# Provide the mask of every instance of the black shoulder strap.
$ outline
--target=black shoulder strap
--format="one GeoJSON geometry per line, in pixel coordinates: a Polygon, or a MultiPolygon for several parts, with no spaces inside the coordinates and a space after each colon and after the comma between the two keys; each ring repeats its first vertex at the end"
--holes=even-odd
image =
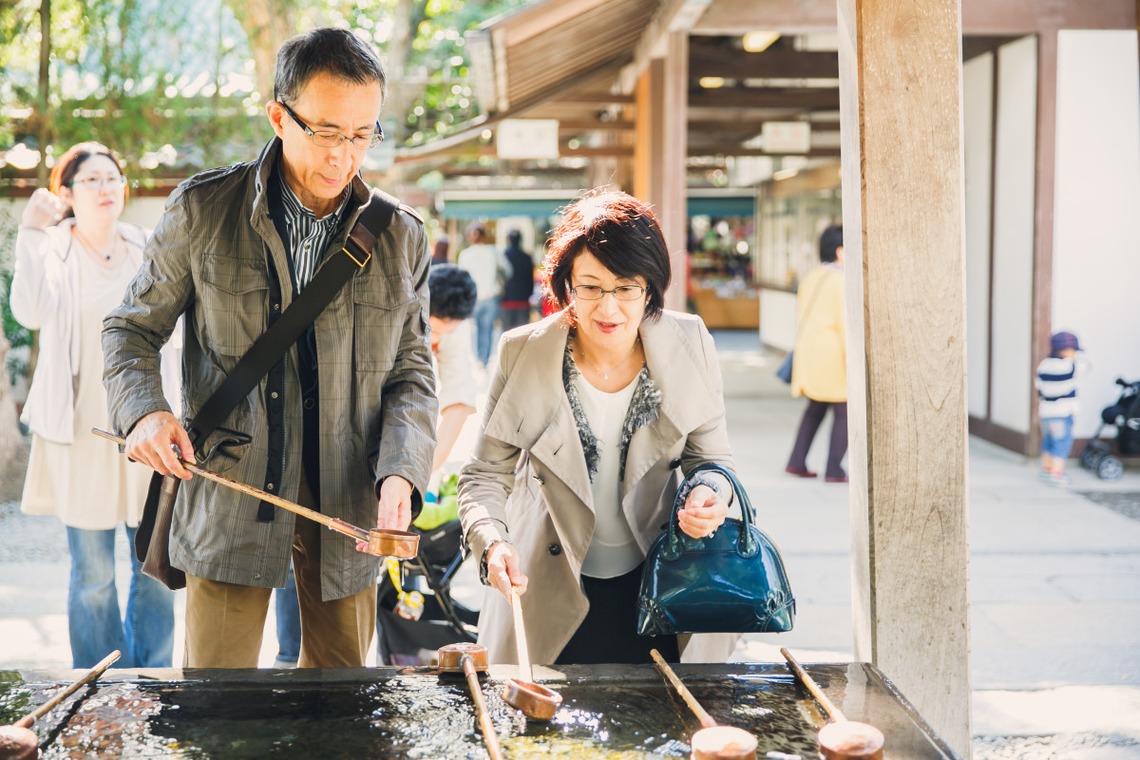
{"type": "Polygon", "coordinates": [[[215,430],[242,399],[247,396],[276,362],[314,321],[344,284],[370,261],[377,239],[390,224],[399,203],[389,195],[374,192],[351,231],[344,247],[321,267],[312,280],[267,331],[259,337],[202,407],[188,426],[188,432],[192,441],[201,442],[215,430]]]}

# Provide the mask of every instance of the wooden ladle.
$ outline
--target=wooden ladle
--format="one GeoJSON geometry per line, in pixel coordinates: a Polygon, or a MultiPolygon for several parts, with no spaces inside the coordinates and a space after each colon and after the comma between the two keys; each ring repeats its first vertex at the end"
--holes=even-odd
{"type": "Polygon", "coordinates": [[[474,643],[462,642],[443,646],[437,650],[438,668],[441,673],[461,673],[465,675],[471,696],[475,706],[476,716],[486,744],[488,753],[492,760],[503,760],[502,750],[488,713],[477,673],[487,671],[489,666],[486,648],[474,643]]]}
{"type": "MultiPolygon", "coordinates": [[[[366,553],[378,556],[389,556],[401,559],[411,559],[417,555],[419,535],[413,532],[375,528],[368,530],[326,515],[249,485],[237,481],[181,459],[182,466],[194,473],[220,484],[317,522],[334,531],[361,541],[367,545],[366,553]]],[[[98,428],[92,428],[94,434],[124,446],[125,439],[98,428]]]]}
{"type": "Polygon", "coordinates": [[[503,699],[528,717],[537,720],[548,721],[554,716],[562,702],[562,696],[557,692],[534,682],[529,656],[519,592],[512,588],[511,604],[514,621],[515,635],[517,650],[519,677],[508,680],[504,688],[503,699]]]}
{"type": "Polygon", "coordinates": [[[868,724],[848,720],[823,692],[815,681],[805,671],[786,648],[781,648],[780,651],[797,677],[801,680],[812,695],[823,707],[831,721],[817,732],[822,756],[827,760],[882,760],[885,738],[880,730],[868,724]]]}
{"type": "Polygon", "coordinates": [[[115,650],[65,689],[12,725],[0,727],[0,760],[23,760],[27,758],[35,758],[39,755],[38,737],[31,729],[37,719],[41,718],[86,684],[95,680],[122,656],[120,650],[115,650]]]}
{"type": "Polygon", "coordinates": [[[719,725],[699,703],[656,649],[651,649],[650,654],[658,668],[697,717],[702,727],[690,738],[691,760],[755,760],[758,744],[757,739],[749,732],[736,727],[719,725]]]}

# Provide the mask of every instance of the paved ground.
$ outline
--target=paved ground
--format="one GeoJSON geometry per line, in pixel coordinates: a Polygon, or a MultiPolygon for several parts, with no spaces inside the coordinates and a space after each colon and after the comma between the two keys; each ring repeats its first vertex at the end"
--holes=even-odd
{"type": "MultiPolygon", "coordinates": [[[[1117,760],[1140,758],[1140,468],[1130,467],[1123,480],[1109,485],[1074,467],[1072,489],[1059,490],[1036,481],[1034,462],[974,439],[970,445],[970,574],[974,757],[983,760],[1006,758],[1117,760]]],[[[848,494],[846,486],[794,479],[782,471],[801,407],[771,375],[777,361],[761,352],[754,333],[724,332],[716,335],[722,354],[731,433],[744,483],[761,514],[763,526],[779,542],[800,605],[795,630],[789,634],[748,636],[735,653],[738,660],[779,661],[778,646],[787,646],[805,661],[852,660],[848,494]]],[[[65,612],[67,580],[66,536],[54,520],[21,516],[17,504],[0,504],[0,668],[62,668],[70,665],[65,612]]],[[[455,586],[458,597],[477,602],[481,592],[468,574],[455,586]]],[[[275,649],[270,619],[261,665],[272,665],[275,649]]],[[[822,467],[823,444],[818,441],[810,459],[811,468],[822,467]]],[[[474,426],[469,425],[456,450],[468,445],[474,426]]],[[[176,653],[181,648],[181,623],[176,633],[176,653]]]]}

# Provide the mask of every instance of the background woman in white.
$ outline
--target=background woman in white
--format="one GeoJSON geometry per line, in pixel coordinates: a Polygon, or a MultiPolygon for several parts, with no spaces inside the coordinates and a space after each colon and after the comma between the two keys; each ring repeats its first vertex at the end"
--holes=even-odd
{"type": "MultiPolygon", "coordinates": [[[[17,260],[11,295],[12,314],[27,328],[40,331],[37,365],[21,419],[32,432],[32,445],[21,510],[28,514],[57,515],[66,525],[71,562],[68,614],[74,668],[89,668],[116,648],[124,653],[117,667],[170,667],[173,643],[173,593],[143,573],[131,550],[132,575],[125,616],[121,613],[115,581],[115,538],[117,525],[124,524],[131,544],[145,498],[150,472],[90,433],[92,427],[110,428],[102,374],[101,330],[103,317],[119,303],[142,262],[147,230],[119,221],[126,199],[126,177],[109,149],[97,143],[79,143],[63,154],[53,168],[49,189],[36,189],[24,210],[16,242],[17,260]]],[[[178,369],[168,355],[163,362],[167,377],[178,369]]]]}

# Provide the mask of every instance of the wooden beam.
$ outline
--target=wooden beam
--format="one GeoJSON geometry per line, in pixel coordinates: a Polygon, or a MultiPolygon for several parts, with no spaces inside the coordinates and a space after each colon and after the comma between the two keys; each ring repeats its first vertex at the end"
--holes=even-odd
{"type": "MultiPolygon", "coordinates": [[[[1009,34],[1024,35],[1050,28],[1095,29],[1130,29],[1136,26],[1135,0],[961,0],[962,34],[1009,34]]],[[[836,4],[825,0],[717,0],[694,26],[694,34],[725,35],[738,35],[747,30],[775,30],[786,34],[835,31],[836,27],[836,4]]]]}
{"type": "Polygon", "coordinates": [[[743,79],[786,78],[791,79],[814,78],[838,79],[838,58],[835,53],[814,51],[770,50],[759,53],[749,53],[741,49],[735,49],[700,41],[704,38],[694,37],[690,77],[717,76],[739,80],[743,79]]]}
{"type": "MultiPolygon", "coordinates": [[[[1033,265],[1031,363],[1034,368],[1048,354],[1049,338],[1052,329],[1053,293],[1053,262],[1056,159],[1056,137],[1058,58],[1058,32],[1042,32],[1037,38],[1037,101],[1036,126],[1037,136],[1035,182],[1035,205],[1033,265]]],[[[1030,457],[1036,454],[1040,443],[1039,410],[1037,403],[1031,403],[1029,431],[1025,447],[1019,450],[1030,457]]],[[[1032,378],[1025,378],[1028,388],[1026,398],[1035,398],[1036,393],[1032,385],[1032,378]]]]}
{"type": "Polygon", "coordinates": [[[836,27],[836,0],[763,0],[717,0],[694,26],[693,31],[698,34],[738,35],[749,30],[773,30],[788,34],[797,33],[834,31],[836,27]]]}
{"type": "Polygon", "coordinates": [[[853,605],[856,659],[875,662],[957,754],[971,756],[967,505],[967,422],[964,218],[961,118],[961,39],[959,0],[925,0],[922,4],[886,3],[875,0],[837,0],[841,92],[843,212],[847,286],[849,454],[852,508],[853,605]]]}
{"type": "Polygon", "coordinates": [[[989,0],[962,0],[961,10],[963,34],[1027,35],[1053,29],[1130,29],[1135,27],[1135,0],[1021,0],[1004,0],[1000,3],[989,0]]]}
{"type": "Polygon", "coordinates": [[[822,109],[839,109],[839,90],[835,88],[755,88],[731,87],[714,89],[694,88],[690,90],[689,100],[691,107],[750,108],[783,108],[802,110],[817,108],[822,109]]]}
{"type": "Polygon", "coordinates": [[[687,156],[735,156],[739,157],[748,156],[769,156],[773,157],[782,156],[820,157],[840,157],[840,147],[814,147],[803,153],[775,153],[766,151],[762,149],[743,148],[737,143],[720,143],[718,144],[689,144],[687,156]]]}

